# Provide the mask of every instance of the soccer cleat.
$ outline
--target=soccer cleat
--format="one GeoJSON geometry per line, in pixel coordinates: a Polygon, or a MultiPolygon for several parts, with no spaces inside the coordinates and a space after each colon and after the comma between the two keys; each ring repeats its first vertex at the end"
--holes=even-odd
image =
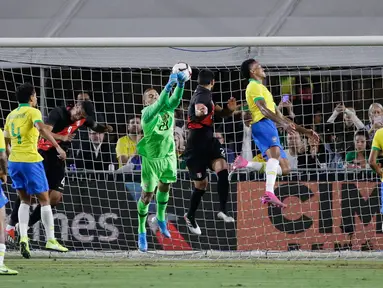
{"type": "Polygon", "coordinates": [[[217,216],[218,218],[223,220],[226,223],[234,223],[235,221],[233,217],[227,215],[223,212],[222,211],[218,213],[217,216]]]}
{"type": "Polygon", "coordinates": [[[171,238],[171,235],[168,229],[167,228],[167,222],[165,221],[161,221],[156,218],[158,217],[153,217],[152,219],[152,223],[155,224],[157,224],[159,228],[162,235],[167,238],[171,238]]]}
{"type": "Polygon", "coordinates": [[[7,242],[12,245],[14,245],[16,242],[16,231],[15,227],[10,226],[10,228],[8,229],[6,229],[7,238],[7,242]]]}
{"type": "Polygon", "coordinates": [[[276,197],[274,193],[266,191],[264,195],[261,199],[263,204],[269,203],[274,206],[284,208],[288,206],[282,202],[276,197]]]}
{"type": "Polygon", "coordinates": [[[248,164],[248,161],[246,159],[239,155],[240,156],[237,156],[233,164],[233,170],[241,169],[242,168],[246,168],[248,164]]]}
{"type": "Polygon", "coordinates": [[[146,234],[145,232],[143,233],[139,233],[138,238],[138,245],[139,251],[143,252],[147,252],[148,250],[148,246],[147,241],[146,234]]]}
{"type": "Polygon", "coordinates": [[[202,234],[201,231],[200,227],[199,227],[194,218],[190,217],[187,216],[187,212],[186,214],[185,212],[184,219],[190,232],[197,235],[201,235],[202,234]]]}
{"type": "Polygon", "coordinates": [[[67,248],[63,246],[55,239],[50,239],[52,240],[48,240],[46,244],[45,249],[54,251],[59,252],[68,252],[68,248],[67,248]]]}
{"type": "Polygon", "coordinates": [[[29,241],[28,237],[22,237],[20,240],[20,252],[22,256],[26,259],[29,259],[31,257],[29,245],[29,241]]]}
{"type": "Polygon", "coordinates": [[[18,271],[14,270],[11,269],[4,265],[0,265],[0,275],[17,275],[18,273],[18,271]]]}

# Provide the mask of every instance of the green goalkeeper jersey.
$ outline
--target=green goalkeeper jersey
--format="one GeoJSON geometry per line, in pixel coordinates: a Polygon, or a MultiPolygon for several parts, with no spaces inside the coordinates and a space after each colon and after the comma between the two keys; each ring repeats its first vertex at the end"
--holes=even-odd
{"type": "Polygon", "coordinates": [[[179,106],[184,90],[183,88],[177,87],[171,97],[169,99],[169,93],[165,90],[162,91],[157,101],[151,105],[146,107],[142,111],[142,115],[141,122],[144,136],[137,145],[137,150],[138,154],[150,159],[162,159],[175,154],[174,127],[174,111],[179,106]]]}

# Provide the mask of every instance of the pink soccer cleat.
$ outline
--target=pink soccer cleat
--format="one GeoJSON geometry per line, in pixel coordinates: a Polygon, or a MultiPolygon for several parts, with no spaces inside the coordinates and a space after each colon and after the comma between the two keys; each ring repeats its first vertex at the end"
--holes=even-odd
{"type": "Polygon", "coordinates": [[[241,169],[242,168],[246,168],[248,164],[248,161],[246,159],[239,155],[240,156],[237,156],[233,164],[233,170],[241,169]]]}
{"type": "Polygon", "coordinates": [[[282,202],[276,197],[274,193],[266,191],[264,195],[261,199],[263,204],[269,203],[274,206],[284,208],[288,206],[282,202]]]}

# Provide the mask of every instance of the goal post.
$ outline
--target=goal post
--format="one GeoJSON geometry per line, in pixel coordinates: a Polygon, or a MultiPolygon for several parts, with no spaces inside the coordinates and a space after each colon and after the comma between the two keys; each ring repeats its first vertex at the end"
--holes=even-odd
{"type": "MultiPolygon", "coordinates": [[[[380,182],[360,155],[369,153],[372,133],[366,135],[366,148],[352,159],[345,154],[355,151],[354,136],[355,128],[369,130],[375,119],[368,110],[373,103],[383,104],[383,36],[289,37],[101,38],[0,38],[0,101],[2,126],[9,112],[17,107],[15,92],[17,86],[24,82],[31,82],[36,88],[39,99],[39,107],[45,118],[54,107],[74,104],[79,93],[88,93],[95,106],[97,122],[111,124],[115,131],[109,135],[94,135],[85,129],[79,130],[71,148],[68,161],[63,203],[57,206],[55,211],[56,237],[70,249],[69,257],[101,256],[106,257],[165,257],[195,259],[237,258],[297,258],[301,259],[348,258],[381,258],[383,246],[380,182]],[[147,229],[150,252],[144,255],[137,253],[137,217],[136,202],[141,194],[139,162],[132,161],[121,172],[116,153],[116,142],[128,134],[130,122],[141,115],[143,91],[152,86],[159,92],[167,82],[171,67],[179,61],[186,62],[193,68],[192,80],[185,85],[185,93],[176,114],[176,145],[180,156],[186,140],[185,117],[190,99],[197,85],[196,78],[200,69],[209,68],[215,72],[216,82],[213,93],[214,101],[223,106],[230,97],[235,97],[241,107],[234,116],[227,119],[216,119],[215,134],[223,142],[228,162],[240,154],[261,161],[258,150],[253,146],[247,119],[245,93],[247,83],[240,76],[240,64],[248,58],[255,58],[264,66],[267,76],[265,83],[273,95],[282,112],[304,126],[316,129],[321,136],[321,146],[313,147],[304,137],[292,139],[281,133],[282,144],[289,153],[293,170],[289,176],[278,178],[276,192],[288,206],[285,210],[264,206],[260,202],[264,187],[264,175],[246,171],[235,172],[230,182],[229,211],[237,221],[232,225],[216,218],[219,206],[215,173],[209,173],[209,186],[197,215],[197,220],[202,230],[202,236],[190,235],[183,219],[193,189],[183,159],[179,159],[178,182],[172,187],[168,210],[168,219],[172,240],[164,239],[150,221],[156,210],[155,202],[150,204],[147,229]],[[344,109],[333,110],[339,104],[344,104],[344,109]]],[[[30,229],[31,246],[41,255],[48,255],[41,251],[45,240],[42,225],[38,223],[30,229]]],[[[11,201],[7,208],[8,216],[16,196],[8,181],[5,191],[11,201]]]]}

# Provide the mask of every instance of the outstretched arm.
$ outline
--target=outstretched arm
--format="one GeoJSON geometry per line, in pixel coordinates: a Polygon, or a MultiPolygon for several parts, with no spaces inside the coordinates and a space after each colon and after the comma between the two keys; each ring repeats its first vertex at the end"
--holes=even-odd
{"type": "Polygon", "coordinates": [[[175,90],[171,96],[168,101],[168,107],[173,110],[174,110],[179,106],[181,99],[183,95],[184,89],[184,85],[187,80],[188,80],[186,74],[182,73],[177,73],[176,78],[177,76],[177,86],[175,90]]]}
{"type": "Polygon", "coordinates": [[[147,107],[143,110],[142,119],[143,121],[148,122],[164,108],[169,102],[169,95],[173,86],[177,81],[177,75],[175,74],[171,74],[170,77],[169,81],[166,85],[164,89],[162,91],[159,97],[156,102],[147,107]]]}

